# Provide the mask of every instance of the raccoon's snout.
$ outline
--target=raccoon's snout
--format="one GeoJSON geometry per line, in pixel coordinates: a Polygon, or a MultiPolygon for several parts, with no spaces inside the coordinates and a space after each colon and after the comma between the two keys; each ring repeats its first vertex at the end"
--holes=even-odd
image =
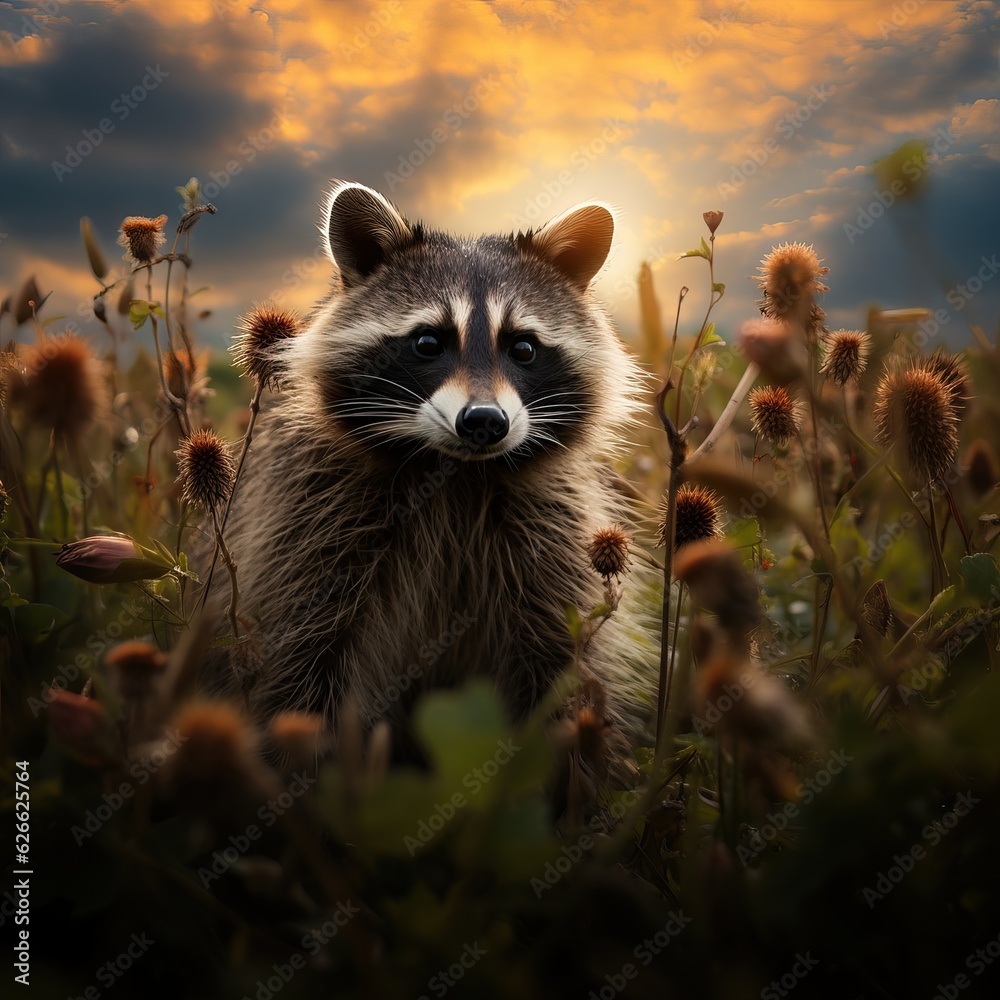
{"type": "Polygon", "coordinates": [[[510,424],[506,413],[496,402],[472,402],[459,411],[456,420],[456,431],[461,438],[478,446],[497,444],[507,435],[510,424]]]}

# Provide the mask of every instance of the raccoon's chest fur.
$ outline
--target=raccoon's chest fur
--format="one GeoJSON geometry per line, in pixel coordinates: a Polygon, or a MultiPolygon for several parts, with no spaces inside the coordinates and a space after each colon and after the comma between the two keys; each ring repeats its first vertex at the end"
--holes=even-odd
{"type": "Polygon", "coordinates": [[[347,694],[356,700],[364,718],[400,714],[418,690],[449,684],[479,672],[494,678],[516,716],[530,708],[571,660],[574,649],[565,618],[568,604],[586,611],[601,600],[602,582],[587,564],[586,546],[593,531],[620,516],[614,493],[601,480],[602,468],[566,470],[557,459],[528,476],[509,469],[504,475],[447,459],[382,469],[360,459],[330,462],[321,449],[303,446],[305,428],[268,413],[276,422],[254,453],[247,471],[248,490],[233,514],[231,548],[239,569],[242,615],[252,623],[240,677],[254,714],[263,718],[281,709],[298,708],[332,714],[347,694]],[[580,487],[590,482],[589,497],[580,487]]]}

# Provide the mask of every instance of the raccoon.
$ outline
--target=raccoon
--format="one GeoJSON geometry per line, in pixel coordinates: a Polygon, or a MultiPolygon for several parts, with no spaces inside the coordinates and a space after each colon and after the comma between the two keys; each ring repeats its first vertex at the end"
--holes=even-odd
{"type": "MultiPolygon", "coordinates": [[[[283,390],[264,409],[225,534],[239,573],[240,613],[250,639],[230,649],[227,687],[241,693],[259,722],[288,708],[319,712],[332,720],[349,697],[369,725],[382,716],[401,726],[417,693],[482,674],[492,679],[516,719],[530,711],[575,656],[566,608],[588,611],[604,600],[604,584],[587,560],[594,531],[631,518],[609,463],[623,443],[618,435],[637,417],[645,382],[588,289],[611,248],[614,220],[607,206],[583,203],[528,234],[459,239],[409,221],[381,194],[359,183],[341,182],[329,194],[320,231],[336,271],[335,286],[300,334],[282,345],[283,390]]],[[[652,660],[648,629],[622,604],[585,648],[584,667],[604,684],[608,722],[624,733],[643,715],[641,678],[629,672],[652,660]]],[[[228,586],[220,581],[215,598],[223,604],[228,586]]]]}

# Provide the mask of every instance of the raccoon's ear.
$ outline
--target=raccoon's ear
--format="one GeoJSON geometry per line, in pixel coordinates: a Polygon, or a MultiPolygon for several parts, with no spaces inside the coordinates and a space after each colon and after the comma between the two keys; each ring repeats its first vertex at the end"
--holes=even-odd
{"type": "Polygon", "coordinates": [[[614,216],[604,204],[589,203],[576,206],[549,222],[532,237],[531,248],[539,253],[579,287],[585,289],[605,262],[610,251],[614,230],[614,216]]]}
{"type": "Polygon", "coordinates": [[[351,287],[364,281],[391,253],[404,247],[412,242],[414,234],[407,222],[380,193],[359,183],[351,182],[337,182],[326,199],[324,241],[329,255],[338,268],[345,287],[351,287]]]}

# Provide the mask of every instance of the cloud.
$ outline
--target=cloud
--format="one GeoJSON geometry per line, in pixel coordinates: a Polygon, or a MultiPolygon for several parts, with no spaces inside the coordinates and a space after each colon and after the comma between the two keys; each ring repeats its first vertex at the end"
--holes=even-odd
{"type": "MultiPolygon", "coordinates": [[[[957,138],[935,170],[927,205],[941,248],[954,256],[958,272],[995,248],[972,195],[988,199],[1000,156],[995,7],[984,0],[921,4],[789,3],[777,0],[681,0],[666,6],[647,0],[613,8],[570,1],[410,4],[398,0],[325,4],[294,0],[168,4],[137,0],[127,4],[73,3],[47,14],[30,4],[1,4],[0,79],[7,113],[0,162],[15,198],[5,199],[0,229],[10,234],[0,279],[7,286],[48,258],[74,297],[82,287],[65,270],[83,262],[77,220],[86,213],[109,244],[125,214],[179,213],[174,187],[197,174],[220,210],[193,234],[198,279],[213,285],[218,314],[209,332],[221,338],[235,314],[265,291],[279,290],[300,306],[321,289],[328,270],[315,256],[317,207],[331,177],[355,178],[387,192],[408,214],[456,231],[493,231],[538,224],[577,201],[599,198],[620,209],[616,251],[597,291],[632,282],[641,259],[652,258],[662,297],[671,300],[699,263],[671,259],[703,236],[702,210],[725,209],[720,245],[731,288],[720,308],[720,323],[734,324],[753,312],[754,287],[744,279],[775,240],[800,239],[822,243],[844,281],[831,292],[832,310],[860,310],[869,296],[900,300],[925,293],[929,282],[885,263],[899,260],[901,205],[851,245],[843,230],[876,195],[870,165],[904,141],[951,129],[957,138]],[[58,178],[51,164],[66,160],[106,117],[115,126],[72,172],[58,178]],[[157,65],[167,74],[121,119],[111,105],[137,88],[157,65]]],[[[634,309],[622,307],[625,327],[634,326],[634,309]]]]}

